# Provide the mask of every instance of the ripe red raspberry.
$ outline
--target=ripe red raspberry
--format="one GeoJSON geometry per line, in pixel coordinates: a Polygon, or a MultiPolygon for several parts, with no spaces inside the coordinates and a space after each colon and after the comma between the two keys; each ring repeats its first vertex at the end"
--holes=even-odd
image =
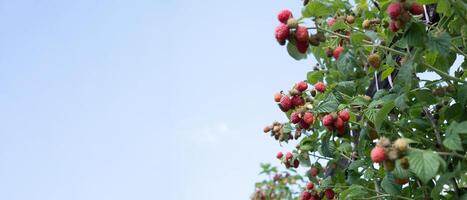
{"type": "Polygon", "coordinates": [[[297,107],[298,106],[304,105],[304,101],[302,97],[300,96],[293,96],[291,100],[292,101],[292,105],[297,107]]]}
{"type": "Polygon", "coordinates": [[[305,54],[307,51],[309,46],[309,42],[308,41],[304,42],[301,42],[297,41],[296,46],[297,49],[300,53],[305,54]]]}
{"type": "Polygon", "coordinates": [[[388,6],[387,11],[387,12],[391,18],[392,19],[396,19],[401,13],[402,7],[400,3],[398,2],[394,3],[392,3],[388,6]]]}
{"type": "Polygon", "coordinates": [[[323,82],[319,82],[314,85],[314,86],[317,91],[321,93],[324,93],[326,89],[326,87],[324,83],[323,82]]]}
{"type": "Polygon", "coordinates": [[[298,43],[299,42],[305,42],[309,43],[308,42],[309,37],[308,30],[307,28],[302,26],[298,26],[295,32],[295,37],[298,43]]]}
{"type": "Polygon", "coordinates": [[[303,193],[302,191],[301,200],[310,200],[312,195],[311,194],[310,192],[306,191],[304,191],[303,193]]]}
{"type": "Polygon", "coordinates": [[[385,152],[384,148],[377,146],[373,148],[371,152],[371,157],[372,161],[376,163],[380,163],[384,161],[386,159],[385,152]]]}
{"type": "Polygon", "coordinates": [[[300,122],[300,127],[304,129],[308,129],[310,126],[310,124],[305,122],[306,121],[302,120],[300,122]]]}
{"type": "Polygon", "coordinates": [[[286,112],[291,109],[292,105],[292,102],[290,98],[286,95],[285,95],[281,98],[279,106],[283,112],[286,112]]]}
{"type": "Polygon", "coordinates": [[[281,99],[283,95],[281,92],[279,92],[275,94],[274,97],[274,101],[276,102],[280,102],[281,99]]]}
{"type": "Polygon", "coordinates": [[[308,87],[308,84],[306,82],[302,81],[300,81],[300,82],[296,84],[296,89],[301,92],[305,91],[308,87]]]}
{"type": "Polygon", "coordinates": [[[339,112],[339,118],[340,118],[345,122],[349,121],[350,117],[349,112],[347,110],[343,110],[339,112]]]}
{"type": "Polygon", "coordinates": [[[307,187],[308,190],[312,190],[314,187],[314,186],[313,182],[308,182],[306,187],[307,187]]]}
{"type": "Polygon", "coordinates": [[[329,27],[333,26],[335,24],[336,20],[335,18],[331,18],[327,20],[327,23],[329,27]]]}
{"type": "Polygon", "coordinates": [[[285,24],[289,18],[293,17],[292,12],[290,10],[284,9],[286,10],[283,10],[279,12],[277,18],[278,16],[278,19],[280,22],[285,24]]]}
{"type": "Polygon", "coordinates": [[[280,24],[276,27],[275,32],[275,36],[276,40],[280,43],[284,43],[285,42],[289,35],[289,28],[284,24],[280,24]]]}
{"type": "Polygon", "coordinates": [[[308,200],[321,200],[321,196],[320,198],[319,194],[315,194],[308,200]]]}
{"type": "Polygon", "coordinates": [[[333,190],[329,188],[325,190],[325,195],[327,199],[332,200],[334,198],[335,194],[333,190]]]}
{"type": "Polygon", "coordinates": [[[276,156],[277,159],[281,159],[283,157],[283,153],[282,152],[278,152],[276,156]]]}
{"type": "Polygon", "coordinates": [[[331,115],[327,115],[323,117],[322,121],[324,126],[332,126],[334,122],[333,117],[331,115]]]}
{"type": "Polygon", "coordinates": [[[337,128],[338,134],[338,136],[344,136],[345,132],[345,126],[344,126],[340,128],[337,128]]]}
{"type": "Polygon", "coordinates": [[[293,158],[293,154],[291,152],[287,152],[286,155],[286,160],[288,161],[292,159],[293,158]]]}
{"type": "Polygon", "coordinates": [[[394,20],[390,22],[390,27],[389,27],[392,32],[397,32],[399,30],[399,26],[397,22],[398,21],[394,21],[394,20]]]}
{"type": "Polygon", "coordinates": [[[298,121],[299,123],[301,119],[300,118],[299,113],[295,112],[293,112],[290,116],[290,121],[294,124],[298,123],[298,121]]]}
{"type": "Polygon", "coordinates": [[[344,128],[344,122],[341,118],[337,117],[337,119],[335,119],[334,123],[334,127],[338,128],[336,129],[340,129],[344,128]]]}
{"type": "Polygon", "coordinates": [[[338,47],[336,47],[333,52],[333,57],[337,60],[340,56],[340,55],[344,50],[344,48],[340,46],[338,47]]]}
{"type": "Polygon", "coordinates": [[[303,117],[303,121],[308,124],[313,124],[314,117],[312,113],[310,112],[306,112],[303,117]]]}
{"type": "Polygon", "coordinates": [[[314,177],[316,177],[318,174],[318,168],[314,167],[313,166],[310,170],[310,175],[314,177]]]}
{"type": "Polygon", "coordinates": [[[297,159],[295,159],[293,164],[294,168],[298,168],[299,166],[299,160],[297,159]]]}
{"type": "Polygon", "coordinates": [[[423,6],[419,4],[414,2],[414,4],[413,2],[410,8],[410,13],[412,13],[414,15],[419,15],[423,14],[424,10],[423,6]]]}

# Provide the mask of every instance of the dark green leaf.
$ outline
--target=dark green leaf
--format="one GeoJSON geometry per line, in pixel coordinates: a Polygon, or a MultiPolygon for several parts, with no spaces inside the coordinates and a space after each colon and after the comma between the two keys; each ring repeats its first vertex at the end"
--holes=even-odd
{"type": "Polygon", "coordinates": [[[386,175],[383,179],[381,183],[381,187],[388,193],[392,195],[399,195],[401,192],[401,186],[395,183],[395,178],[393,174],[389,172],[386,175]]]}
{"type": "Polygon", "coordinates": [[[425,45],[426,39],[426,33],[424,24],[420,22],[418,23],[414,23],[416,22],[412,23],[411,22],[410,26],[404,35],[404,38],[409,46],[422,47],[425,45]]]}
{"type": "Polygon", "coordinates": [[[307,73],[307,79],[308,83],[312,84],[316,84],[317,82],[322,81],[324,75],[322,71],[311,71],[307,73]]]}
{"type": "Polygon", "coordinates": [[[377,114],[375,120],[375,126],[377,130],[380,130],[382,123],[387,119],[388,115],[395,106],[395,105],[394,101],[389,101],[388,103],[387,101],[381,109],[377,114]]]}

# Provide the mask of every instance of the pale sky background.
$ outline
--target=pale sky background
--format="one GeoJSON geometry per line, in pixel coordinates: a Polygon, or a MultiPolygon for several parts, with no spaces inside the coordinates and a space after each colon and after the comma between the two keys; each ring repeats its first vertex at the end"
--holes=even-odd
{"type": "Polygon", "coordinates": [[[275,13],[284,8],[291,8],[298,15],[301,1],[214,1],[194,1],[106,0],[98,1],[28,0],[0,0],[0,200],[104,200],[195,199],[199,200],[230,199],[234,200],[247,199],[254,190],[254,182],[258,180],[259,162],[280,163],[273,157],[281,149],[273,139],[262,133],[262,127],[276,119],[286,119],[271,99],[276,90],[286,89],[298,80],[303,79],[314,63],[310,60],[295,62],[287,54],[285,48],[276,44],[273,34],[277,22],[275,13]]]}
{"type": "Polygon", "coordinates": [[[74,1],[52,0],[46,1],[0,0],[0,200],[146,200],[175,199],[186,200],[247,199],[254,190],[254,182],[259,180],[259,162],[270,162],[279,166],[274,154],[280,150],[289,150],[293,147],[281,148],[272,138],[262,133],[262,128],[276,119],[286,120],[272,99],[274,93],[304,79],[315,63],[311,59],[297,62],[288,56],[285,48],[275,42],[273,32],[277,24],[276,15],[279,10],[289,7],[298,16],[302,1],[297,0],[269,1],[264,0],[208,1],[92,0],[74,1]]]}

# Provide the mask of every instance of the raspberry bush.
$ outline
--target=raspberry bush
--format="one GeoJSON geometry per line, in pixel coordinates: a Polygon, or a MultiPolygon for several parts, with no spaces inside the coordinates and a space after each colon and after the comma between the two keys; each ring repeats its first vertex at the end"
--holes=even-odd
{"type": "Polygon", "coordinates": [[[467,199],[467,95],[466,74],[467,36],[467,2],[458,0],[357,0],[350,2],[343,0],[305,0],[300,13],[285,9],[278,13],[278,25],[275,31],[276,42],[285,46],[288,53],[293,59],[308,62],[313,58],[315,66],[303,79],[292,77],[290,89],[286,92],[279,92],[274,95],[274,100],[285,115],[285,121],[273,123],[263,129],[280,143],[295,143],[296,147],[274,155],[287,172],[278,172],[278,168],[264,163],[262,173],[269,175],[268,179],[257,183],[252,199],[301,199],[305,200],[320,199],[467,199]],[[439,78],[423,79],[421,73],[434,72],[439,78]],[[453,64],[463,57],[463,64],[453,64]]]}

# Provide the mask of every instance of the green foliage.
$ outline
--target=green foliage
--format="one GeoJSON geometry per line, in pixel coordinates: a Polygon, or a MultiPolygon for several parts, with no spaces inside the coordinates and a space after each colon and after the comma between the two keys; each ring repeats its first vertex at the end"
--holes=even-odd
{"type": "MultiPolygon", "coordinates": [[[[385,9],[396,0],[378,0],[379,10],[372,1],[356,0],[354,5],[344,0],[310,0],[301,10],[300,22],[308,27],[313,37],[318,32],[323,33],[326,39],[309,47],[307,53],[302,54],[297,51],[293,37],[287,42],[287,52],[294,60],[305,60],[312,54],[320,68],[306,73],[306,82],[312,86],[300,94],[304,101],[304,106],[297,106],[286,112],[287,121],[281,124],[281,134],[295,134],[297,148],[292,151],[302,167],[306,168],[307,174],[296,174],[298,181],[285,187],[269,182],[262,185],[269,185],[269,190],[282,197],[268,199],[297,199],[309,180],[316,185],[312,192],[322,194],[327,188],[336,191],[336,199],[461,199],[467,196],[467,80],[467,21],[467,2],[451,0],[407,0],[408,5],[415,1],[421,4],[438,3],[436,9],[440,18],[436,23],[426,24],[423,18],[408,13],[396,19],[400,29],[394,33],[386,27],[392,21],[385,9]],[[313,113],[314,119],[309,128],[301,127],[300,123],[294,124],[289,121],[291,112],[313,113]],[[377,164],[371,161],[371,151],[376,145],[384,146],[385,162],[377,164]],[[343,110],[349,112],[349,119],[340,131],[336,121],[343,110]],[[425,80],[419,75],[425,72],[434,72],[441,77],[425,80]],[[376,66],[368,60],[369,55],[376,53],[381,57],[376,66]],[[339,46],[345,48],[337,60],[331,51],[339,46]],[[315,92],[318,81],[326,84],[326,92],[315,92]],[[332,117],[331,126],[324,126],[324,116],[332,117]],[[316,176],[310,176],[310,167],[316,167],[319,171],[316,176]],[[329,18],[336,18],[333,25],[326,24],[329,18]],[[367,27],[362,27],[365,20],[372,23],[367,27]],[[346,19],[350,15],[355,18],[353,23],[346,19]],[[464,63],[455,62],[464,55],[464,63]],[[380,80],[377,85],[373,85],[376,79],[380,80]],[[382,144],[386,139],[388,144],[382,144]]],[[[285,142],[290,142],[294,139],[287,135],[285,142]]],[[[268,165],[264,173],[273,170],[268,165]]]]}

